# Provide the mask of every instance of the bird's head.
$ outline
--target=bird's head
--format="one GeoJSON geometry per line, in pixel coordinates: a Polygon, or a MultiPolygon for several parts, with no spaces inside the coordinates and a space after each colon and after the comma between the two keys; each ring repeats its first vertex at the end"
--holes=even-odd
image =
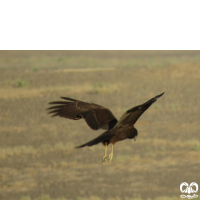
{"type": "Polygon", "coordinates": [[[133,127],[132,131],[129,133],[128,138],[131,139],[137,140],[136,139],[137,135],[138,137],[138,132],[136,128],[133,127]]]}

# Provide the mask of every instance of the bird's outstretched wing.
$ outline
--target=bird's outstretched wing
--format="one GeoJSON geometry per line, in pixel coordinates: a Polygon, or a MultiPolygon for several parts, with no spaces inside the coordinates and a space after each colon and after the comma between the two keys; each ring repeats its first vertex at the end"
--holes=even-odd
{"type": "Polygon", "coordinates": [[[49,114],[52,114],[52,117],[57,116],[63,117],[74,120],[78,120],[82,118],[84,118],[88,125],[90,127],[94,130],[103,129],[107,130],[113,128],[117,122],[117,120],[114,116],[110,110],[104,107],[93,103],[89,103],[70,98],[66,97],[60,97],[63,99],[68,101],[58,101],[48,103],[51,104],[55,105],[48,108],[49,112],[49,114]]]}
{"type": "Polygon", "coordinates": [[[141,105],[135,106],[137,107],[134,107],[125,112],[119,120],[116,126],[121,125],[134,125],[138,119],[152,104],[160,97],[165,93],[163,92],[162,94],[158,95],[157,96],[153,98],[141,105]]]}

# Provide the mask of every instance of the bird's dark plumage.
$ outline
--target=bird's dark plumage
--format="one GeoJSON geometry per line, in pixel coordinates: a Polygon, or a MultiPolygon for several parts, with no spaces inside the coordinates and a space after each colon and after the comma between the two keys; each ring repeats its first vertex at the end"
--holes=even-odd
{"type": "Polygon", "coordinates": [[[97,144],[103,142],[104,146],[106,142],[108,145],[109,143],[110,138],[115,134],[110,133],[112,132],[106,131],[100,135],[92,140],[86,143],[76,147],[77,148],[81,148],[87,146],[92,146],[97,144]]]}
{"type": "Polygon", "coordinates": [[[49,102],[56,105],[48,108],[50,114],[54,114],[51,116],[57,116],[64,117],[70,119],[76,120],[84,118],[87,123],[92,129],[96,130],[101,128],[106,130],[106,131],[94,139],[82,145],[75,147],[80,148],[87,146],[92,146],[102,142],[106,147],[106,152],[104,158],[103,156],[103,161],[105,161],[107,154],[107,146],[110,142],[112,145],[112,152],[109,156],[111,161],[113,156],[113,145],[117,142],[126,139],[136,139],[138,134],[137,130],[134,125],[140,116],[160,97],[165,93],[162,93],[149,100],[143,104],[134,107],[125,112],[118,121],[114,116],[110,110],[102,106],[96,104],[80,101],[66,97],[60,97],[63,99],[68,101],[63,101],[49,102]]]}
{"type": "Polygon", "coordinates": [[[161,93],[163,94],[158,95],[155,97],[151,99],[143,104],[136,106],[130,109],[124,113],[117,124],[117,126],[120,125],[130,125],[130,126],[135,124],[138,119],[152,104],[160,97],[165,93],[161,93]]]}
{"type": "Polygon", "coordinates": [[[63,99],[68,101],[58,101],[48,103],[51,104],[57,105],[49,108],[47,109],[50,110],[49,114],[54,114],[51,116],[58,116],[63,117],[74,120],[78,120],[82,118],[84,118],[89,127],[93,129],[94,130],[103,129],[107,130],[113,128],[116,123],[117,123],[117,119],[114,116],[110,110],[102,106],[92,103],[88,103],[70,98],[66,97],[60,97],[63,99]]]}

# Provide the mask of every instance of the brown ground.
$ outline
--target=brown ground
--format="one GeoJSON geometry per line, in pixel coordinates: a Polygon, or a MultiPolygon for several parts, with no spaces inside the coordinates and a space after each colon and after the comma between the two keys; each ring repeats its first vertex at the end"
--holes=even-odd
{"type": "Polygon", "coordinates": [[[9,51],[0,51],[0,106],[1,110],[0,119],[0,200],[47,200],[51,199],[62,200],[78,200],[89,199],[93,200],[148,199],[179,199],[180,193],[179,187],[182,182],[196,182],[200,185],[200,103],[200,51],[194,51],[71,51],[9,51]],[[111,109],[114,115],[118,118],[128,109],[142,103],[164,91],[165,93],[140,119],[136,124],[139,134],[137,141],[131,140],[120,142],[115,145],[113,161],[102,164],[101,160],[104,153],[104,148],[101,144],[88,148],[74,150],[74,146],[79,145],[92,139],[103,131],[92,131],[83,120],[73,121],[60,118],[51,118],[47,113],[46,109],[49,101],[59,100],[60,95],[96,103],[111,109]]]}

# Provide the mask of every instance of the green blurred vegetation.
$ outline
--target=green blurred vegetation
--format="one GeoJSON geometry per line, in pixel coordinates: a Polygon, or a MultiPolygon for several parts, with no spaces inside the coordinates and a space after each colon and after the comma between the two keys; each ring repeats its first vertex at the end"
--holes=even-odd
{"type": "Polygon", "coordinates": [[[9,70],[19,68],[24,69],[23,68],[31,70],[36,72],[44,68],[49,69],[54,69],[77,68],[77,69],[84,68],[96,68],[119,67],[147,67],[145,68],[159,67],[157,68],[173,65],[189,63],[193,64],[200,63],[200,56],[198,51],[6,51],[8,52],[2,51],[0,54],[0,68],[9,67],[9,70]]]}

